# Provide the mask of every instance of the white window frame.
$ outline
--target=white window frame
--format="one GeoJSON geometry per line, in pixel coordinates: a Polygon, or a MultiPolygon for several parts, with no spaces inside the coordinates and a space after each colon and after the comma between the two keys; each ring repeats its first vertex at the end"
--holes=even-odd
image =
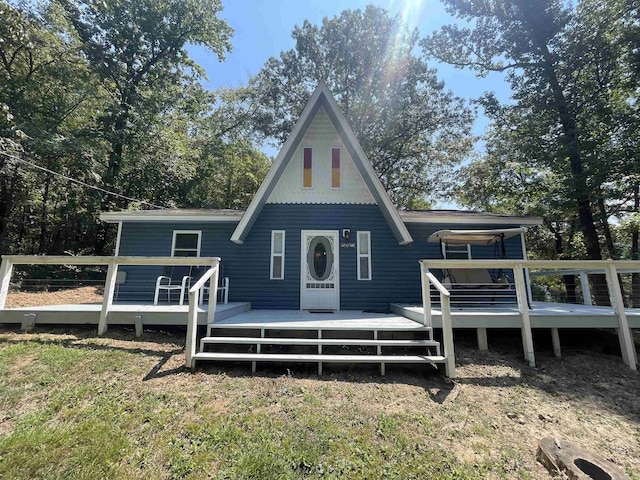
{"type": "MultiPolygon", "coordinates": [[[[173,232],[171,252],[171,256],[175,258],[176,245],[176,241],[177,235],[184,234],[197,234],[198,236],[197,246],[196,257],[200,257],[201,248],[202,232],[201,230],[195,231],[197,230],[174,230],[173,232]]],[[[179,249],[179,251],[192,251],[192,249],[179,249]]]]}
{"type": "Polygon", "coordinates": [[[343,182],[342,181],[342,162],[343,164],[342,155],[342,147],[338,146],[334,146],[330,148],[329,153],[330,162],[329,163],[329,185],[332,190],[341,190],[343,182]],[[338,149],[340,153],[339,177],[339,181],[340,187],[334,187],[332,183],[333,175],[333,166],[332,157],[334,149],[338,149]]]}
{"type": "MultiPolygon", "coordinates": [[[[447,259],[447,245],[445,240],[441,244],[443,259],[447,259]]],[[[467,259],[472,259],[472,255],[471,244],[466,244],[467,255],[467,259]]],[[[461,247],[461,245],[449,245],[449,247],[461,247]]]]}
{"type": "Polygon", "coordinates": [[[314,156],[315,158],[314,152],[315,148],[310,145],[302,147],[301,177],[300,178],[301,184],[300,184],[303,190],[310,190],[314,188],[314,156]],[[311,186],[307,187],[304,186],[304,153],[305,149],[311,149],[311,186]]]}
{"type": "Polygon", "coordinates": [[[370,231],[358,231],[357,234],[357,279],[360,280],[367,281],[372,280],[371,243],[371,238],[370,231]],[[368,268],[368,278],[363,278],[360,265],[361,258],[367,258],[368,268]],[[361,237],[366,238],[367,250],[368,253],[365,254],[361,253],[361,237]]]}
{"type": "Polygon", "coordinates": [[[286,230],[271,230],[271,243],[270,266],[270,280],[284,280],[285,264],[285,244],[286,246],[285,238],[286,230]],[[278,256],[281,257],[281,277],[274,277],[274,258],[278,256]],[[275,250],[275,242],[274,242],[276,234],[282,234],[282,238],[281,253],[276,253],[275,250]]]}

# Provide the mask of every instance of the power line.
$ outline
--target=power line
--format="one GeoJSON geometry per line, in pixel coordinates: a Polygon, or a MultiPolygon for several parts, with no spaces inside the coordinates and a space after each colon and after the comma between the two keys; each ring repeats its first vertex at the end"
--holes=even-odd
{"type": "Polygon", "coordinates": [[[110,195],[131,201],[141,203],[157,209],[166,209],[166,207],[160,206],[146,201],[133,198],[114,192],[109,191],[98,186],[92,185],[46,168],[27,161],[13,155],[4,152],[0,152],[4,156],[8,157],[12,160],[24,165],[61,177],[69,181],[101,192],[110,195]]]}

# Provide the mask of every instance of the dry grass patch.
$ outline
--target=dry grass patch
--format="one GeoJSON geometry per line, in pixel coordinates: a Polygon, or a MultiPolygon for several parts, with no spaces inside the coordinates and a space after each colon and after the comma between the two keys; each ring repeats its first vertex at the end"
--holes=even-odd
{"type": "Polygon", "coordinates": [[[10,292],[7,297],[5,308],[16,308],[46,305],[83,304],[98,303],[102,303],[103,299],[103,287],[88,286],[76,288],[58,290],[43,292],[26,292],[20,291],[14,292],[10,292]]]}
{"type": "Polygon", "coordinates": [[[96,338],[92,328],[37,329],[37,333],[23,334],[7,329],[0,331],[0,403],[4,411],[0,413],[0,478],[505,478],[547,479],[550,475],[534,458],[538,438],[550,435],[571,439],[613,461],[635,479],[640,479],[640,379],[624,367],[619,357],[584,351],[568,351],[563,359],[554,359],[548,351],[538,352],[539,368],[526,368],[512,336],[490,338],[492,351],[480,354],[472,345],[473,336],[458,335],[459,378],[452,385],[431,370],[390,366],[387,377],[378,376],[374,367],[330,368],[324,377],[314,375],[315,366],[263,367],[252,377],[247,366],[201,366],[194,374],[182,370],[184,330],[147,331],[139,341],[126,329],[111,329],[106,337],[96,338]]]}

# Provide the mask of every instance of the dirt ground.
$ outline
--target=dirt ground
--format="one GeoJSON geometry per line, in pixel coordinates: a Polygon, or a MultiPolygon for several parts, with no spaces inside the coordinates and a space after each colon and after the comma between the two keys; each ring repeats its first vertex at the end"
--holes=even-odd
{"type": "Polygon", "coordinates": [[[98,303],[103,302],[102,287],[87,286],[73,289],[69,289],[47,292],[10,292],[7,297],[6,308],[16,308],[43,305],[77,304],[98,303]]]}
{"type": "MultiPolygon", "coordinates": [[[[355,401],[371,402],[370,408],[392,413],[418,410],[434,419],[437,430],[433,433],[458,457],[471,464],[502,457],[514,472],[524,469],[532,479],[550,479],[548,472],[535,459],[538,439],[549,436],[571,440],[611,461],[636,479],[640,479],[640,375],[622,364],[616,337],[607,333],[591,331],[561,330],[563,358],[554,358],[549,331],[534,331],[537,367],[532,369],[524,363],[518,331],[489,332],[489,352],[479,352],[476,347],[474,331],[456,331],[455,346],[458,378],[449,383],[437,374],[429,375],[415,369],[390,366],[386,377],[377,376],[375,369],[352,367],[340,369],[327,368],[327,374],[322,377],[315,375],[315,365],[294,367],[262,366],[253,378],[245,365],[200,366],[195,375],[183,371],[184,330],[179,328],[158,330],[147,329],[141,339],[136,339],[130,329],[110,329],[107,336],[97,339],[93,328],[53,328],[37,327],[34,334],[20,334],[16,327],[6,328],[0,326],[0,335],[12,341],[27,340],[40,336],[75,343],[98,342],[105,347],[136,351],[153,352],[158,361],[139,382],[152,381],[165,390],[187,391],[204,381],[214,388],[221,387],[219,378],[251,378],[251,386],[242,396],[254,396],[273,387],[274,381],[287,390],[299,388],[322,397],[328,381],[339,382],[355,401]]],[[[29,306],[32,302],[61,303],[102,301],[94,286],[71,291],[40,294],[9,294],[8,306],[29,306]]]]}

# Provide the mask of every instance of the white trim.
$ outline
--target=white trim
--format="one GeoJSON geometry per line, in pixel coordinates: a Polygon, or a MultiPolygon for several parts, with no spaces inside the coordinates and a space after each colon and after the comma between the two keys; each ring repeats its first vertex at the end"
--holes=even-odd
{"type": "Polygon", "coordinates": [[[305,107],[300,117],[294,126],[283,146],[280,150],[276,158],[273,162],[266,176],[252,200],[244,215],[242,217],[231,237],[231,241],[237,244],[245,243],[240,238],[242,234],[247,227],[250,220],[263,199],[266,201],[268,188],[274,180],[277,172],[285,157],[295,142],[298,135],[302,129],[304,123],[303,119],[309,116],[315,104],[318,100],[322,92],[318,87],[305,107]]]}
{"type": "Polygon", "coordinates": [[[371,238],[370,231],[358,231],[357,234],[357,280],[362,281],[368,281],[372,280],[372,261],[371,242],[371,238]],[[361,258],[367,258],[368,262],[368,278],[363,278],[361,270],[360,263],[361,258]],[[361,253],[360,246],[361,245],[360,240],[361,235],[366,237],[367,251],[369,253],[363,254],[361,253]]]}
{"type": "MultiPolygon", "coordinates": [[[[526,283],[526,289],[529,302],[532,302],[533,300],[531,288],[531,280],[530,275],[529,268],[524,268],[526,283]]],[[[523,258],[524,260],[528,260],[528,254],[526,246],[525,237],[526,229],[522,229],[524,230],[520,233],[521,239],[521,243],[523,258]]]]}
{"type": "Polygon", "coordinates": [[[270,264],[270,280],[284,280],[285,248],[285,230],[271,230],[271,241],[270,264]],[[277,255],[281,257],[281,277],[274,277],[273,273],[274,259],[277,255]],[[275,245],[274,240],[275,236],[278,232],[282,234],[282,242],[281,247],[282,253],[274,253],[274,248],[275,245]]]}
{"type": "Polygon", "coordinates": [[[541,217],[529,217],[515,216],[511,217],[505,216],[506,217],[487,215],[469,215],[469,216],[450,214],[437,214],[431,215],[426,212],[424,217],[416,217],[404,216],[400,213],[403,223],[414,223],[441,224],[445,223],[462,224],[480,224],[503,225],[531,226],[542,225],[543,221],[541,217]]]}
{"type": "Polygon", "coordinates": [[[523,231],[523,228],[518,228],[499,229],[479,230],[439,230],[433,233],[427,238],[427,242],[433,243],[437,243],[441,241],[445,241],[450,244],[456,244],[461,245],[466,244],[483,245],[488,246],[508,239],[518,235],[523,231]]]}
{"type": "Polygon", "coordinates": [[[226,222],[235,223],[241,220],[243,214],[231,215],[189,214],[146,214],[143,212],[104,212],[99,215],[100,220],[109,223],[114,223],[126,221],[161,222],[183,222],[187,221],[218,222],[226,222]]]}
{"type": "Polygon", "coordinates": [[[301,245],[300,254],[300,310],[306,310],[304,302],[305,277],[306,259],[307,255],[305,241],[307,235],[318,236],[326,236],[330,235],[334,236],[335,243],[334,248],[334,261],[335,281],[334,281],[336,297],[336,310],[340,310],[340,266],[339,261],[340,239],[340,232],[336,230],[301,230],[300,241],[301,245]]]}
{"type": "MultiPolygon", "coordinates": [[[[197,234],[198,236],[196,257],[200,257],[201,248],[202,232],[201,230],[173,230],[172,242],[171,251],[171,256],[175,258],[175,250],[176,238],[177,234],[197,234]]],[[[183,250],[185,249],[180,249],[183,250]]]]}
{"type": "Polygon", "coordinates": [[[342,163],[342,148],[339,146],[332,146],[329,150],[329,159],[330,157],[329,166],[329,181],[330,185],[329,186],[331,190],[341,190],[343,182],[342,181],[342,170],[343,172],[342,163]],[[333,150],[338,149],[340,153],[339,160],[339,187],[333,187],[333,150]]]}
{"type": "MultiPolygon", "coordinates": [[[[323,89],[328,103],[333,110],[347,138],[350,142],[356,153],[357,158],[361,163],[373,184],[393,222],[399,232],[402,239],[398,244],[403,245],[412,243],[413,239],[403,222],[396,208],[392,203],[390,198],[373,168],[351,128],[325,83],[322,80],[317,87],[323,89]]],[[[356,158],[352,159],[356,162],[356,158]]]]}
{"type": "MultiPolygon", "coordinates": [[[[442,253],[443,259],[448,259],[447,256],[447,245],[446,241],[441,241],[441,244],[440,242],[442,253]]],[[[467,255],[467,259],[472,259],[472,253],[471,244],[466,244],[467,255]]],[[[449,247],[460,247],[463,245],[455,244],[449,244],[449,247]]]]}
{"type": "Polygon", "coordinates": [[[114,256],[119,256],[120,245],[121,241],[122,231],[122,226],[123,226],[122,222],[118,222],[118,227],[116,239],[116,243],[115,247],[114,256]]]}
{"type": "Polygon", "coordinates": [[[389,214],[391,221],[399,233],[401,238],[399,244],[403,245],[412,243],[413,239],[388,195],[350,127],[325,83],[320,81],[287,139],[277,156],[265,178],[242,218],[231,236],[231,241],[238,244],[243,244],[241,237],[251,221],[258,208],[261,208],[261,204],[268,199],[267,192],[277,179],[276,174],[287,156],[297,141],[303,127],[317,103],[321,101],[322,96],[326,97],[328,107],[335,116],[348,142],[357,154],[352,159],[356,164],[360,164],[373,184],[377,194],[382,200],[383,205],[377,205],[389,214]]]}
{"type": "Polygon", "coordinates": [[[300,183],[302,190],[312,190],[314,187],[314,149],[312,145],[304,146],[304,144],[301,148],[302,155],[301,170],[300,179],[300,183]],[[304,186],[304,153],[305,149],[311,149],[311,186],[307,187],[304,186]]]}

